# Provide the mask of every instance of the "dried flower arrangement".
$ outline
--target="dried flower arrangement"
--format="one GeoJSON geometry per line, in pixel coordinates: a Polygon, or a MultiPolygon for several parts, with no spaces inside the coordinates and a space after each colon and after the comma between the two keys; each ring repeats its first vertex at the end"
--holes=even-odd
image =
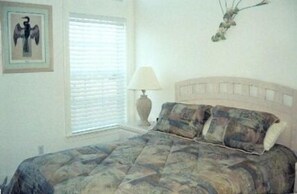
{"type": "Polygon", "coordinates": [[[220,5],[223,16],[223,22],[220,23],[219,28],[216,34],[211,37],[212,41],[215,42],[226,39],[225,36],[226,31],[232,26],[236,26],[236,22],[234,20],[235,17],[238,13],[240,11],[254,7],[255,7],[268,4],[270,2],[267,0],[263,0],[259,3],[245,7],[241,8],[238,7],[242,0],[239,0],[237,3],[236,0],[233,0],[232,5],[232,6],[228,8],[228,5],[227,0],[225,0],[225,11],[222,5],[221,0],[218,0],[220,5]]]}

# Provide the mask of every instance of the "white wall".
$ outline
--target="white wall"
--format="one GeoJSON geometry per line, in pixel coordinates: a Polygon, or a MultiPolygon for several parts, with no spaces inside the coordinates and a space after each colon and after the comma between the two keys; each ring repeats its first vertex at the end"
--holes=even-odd
{"type": "Polygon", "coordinates": [[[174,101],[174,82],[185,79],[197,77],[210,76],[236,76],[259,79],[266,81],[273,82],[292,87],[297,89],[297,43],[296,39],[297,29],[297,0],[273,1],[267,5],[245,10],[239,13],[235,19],[237,26],[230,28],[226,35],[228,40],[215,43],[211,41],[211,36],[215,34],[222,19],[222,14],[219,6],[218,1],[178,0],[137,0],[135,5],[136,35],[136,65],[149,64],[153,66],[163,88],[161,91],[152,91],[148,93],[153,102],[153,109],[150,117],[152,121],[158,115],[162,103],[166,101],[174,101]]]}
{"type": "MultiPolygon", "coordinates": [[[[0,74],[0,175],[0,183],[6,175],[11,176],[20,162],[27,158],[38,154],[38,146],[43,145],[45,153],[52,152],[68,148],[108,141],[118,138],[116,134],[110,132],[66,138],[65,109],[65,81],[67,74],[65,69],[67,61],[67,56],[64,47],[65,40],[63,34],[64,21],[62,17],[67,17],[68,11],[83,12],[90,14],[108,15],[123,17],[127,18],[129,31],[133,28],[133,4],[131,0],[120,1],[116,0],[90,0],[86,1],[70,0],[23,0],[20,2],[25,2],[52,5],[53,15],[53,56],[54,72],[50,72],[14,74],[0,74]]],[[[132,49],[130,44],[128,49],[132,49]]],[[[133,61],[133,58],[128,61],[133,61]]]]}

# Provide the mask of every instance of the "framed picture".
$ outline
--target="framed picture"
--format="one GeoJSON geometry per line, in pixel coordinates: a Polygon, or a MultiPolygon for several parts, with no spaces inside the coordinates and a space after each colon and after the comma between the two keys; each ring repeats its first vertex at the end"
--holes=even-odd
{"type": "Polygon", "coordinates": [[[52,58],[52,8],[48,5],[41,5],[7,2],[0,2],[0,11],[2,39],[2,67],[3,73],[14,73],[37,72],[53,71],[52,58]]]}

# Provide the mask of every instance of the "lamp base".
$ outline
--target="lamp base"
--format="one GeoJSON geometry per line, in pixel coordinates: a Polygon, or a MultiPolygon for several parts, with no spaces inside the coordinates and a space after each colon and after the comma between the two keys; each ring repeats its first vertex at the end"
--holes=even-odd
{"type": "Polygon", "coordinates": [[[139,99],[138,99],[136,103],[137,111],[141,121],[140,125],[143,126],[150,126],[150,124],[148,120],[149,115],[151,110],[152,104],[151,100],[146,95],[142,94],[144,95],[141,95],[139,99]]]}

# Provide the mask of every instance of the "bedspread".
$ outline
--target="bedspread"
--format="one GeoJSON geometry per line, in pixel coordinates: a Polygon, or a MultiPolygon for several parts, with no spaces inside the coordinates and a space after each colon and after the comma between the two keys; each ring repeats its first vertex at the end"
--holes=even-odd
{"type": "Polygon", "coordinates": [[[15,173],[5,193],[40,193],[45,194],[49,193],[66,194],[96,194],[101,193],[106,194],[113,193],[124,194],[139,193],[143,194],[150,193],[209,193],[213,194],[264,193],[288,193],[293,190],[296,156],[292,151],[282,145],[277,145],[270,151],[260,156],[248,154],[235,150],[193,141],[157,131],[152,131],[147,134],[124,141],[105,145],[93,145],[44,155],[28,159],[21,163],[15,173]]]}

